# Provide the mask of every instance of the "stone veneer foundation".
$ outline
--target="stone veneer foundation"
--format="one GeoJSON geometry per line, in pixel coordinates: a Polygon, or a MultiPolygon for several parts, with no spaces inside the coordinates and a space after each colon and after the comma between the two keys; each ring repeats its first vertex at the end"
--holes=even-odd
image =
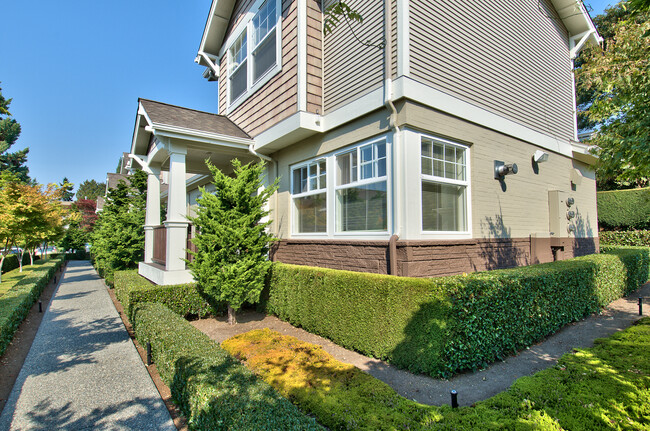
{"type": "MultiPolygon", "coordinates": [[[[421,240],[397,240],[395,244],[396,275],[402,276],[421,277],[446,276],[479,271],[514,267],[565,259],[598,252],[599,248],[598,238],[545,238],[529,237],[523,238],[452,240],[429,241],[421,240]]],[[[382,274],[390,274],[390,250],[389,241],[321,240],[286,239],[276,242],[271,251],[272,260],[286,263],[382,274]]]]}

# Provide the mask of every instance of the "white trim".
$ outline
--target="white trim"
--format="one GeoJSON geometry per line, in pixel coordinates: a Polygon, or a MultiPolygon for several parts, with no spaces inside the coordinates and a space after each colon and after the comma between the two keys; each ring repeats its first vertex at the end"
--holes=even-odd
{"type": "Polygon", "coordinates": [[[571,146],[570,141],[556,138],[533,130],[525,126],[445,93],[406,77],[401,77],[394,81],[394,99],[399,99],[403,97],[485,127],[533,144],[548,150],[571,157],[571,146]]]}
{"type": "Polygon", "coordinates": [[[469,146],[433,135],[424,133],[418,133],[419,141],[418,164],[419,178],[419,204],[418,225],[419,235],[425,238],[450,239],[472,238],[472,219],[471,212],[472,208],[471,203],[471,161],[470,152],[471,150],[469,146]],[[465,194],[466,230],[462,231],[428,231],[423,229],[423,220],[422,213],[424,209],[422,194],[422,181],[426,181],[441,184],[448,184],[461,186],[465,186],[465,194]],[[421,161],[422,157],[421,146],[423,138],[429,139],[435,142],[439,142],[456,147],[461,148],[465,151],[465,180],[455,180],[437,176],[423,174],[421,161]]]}
{"type": "Polygon", "coordinates": [[[410,75],[410,30],[409,17],[410,13],[408,0],[396,0],[397,14],[397,45],[396,49],[397,59],[397,66],[396,77],[410,75]]]}
{"type": "Polygon", "coordinates": [[[297,107],[298,112],[307,110],[307,5],[306,0],[297,0],[297,47],[298,51],[297,62],[297,90],[298,92],[297,107]]]}
{"type": "Polygon", "coordinates": [[[153,133],[157,136],[165,136],[174,138],[194,140],[216,143],[226,146],[232,146],[236,148],[248,149],[248,146],[254,142],[252,139],[235,137],[232,136],[186,128],[170,125],[155,123],[151,127],[153,133]]]}

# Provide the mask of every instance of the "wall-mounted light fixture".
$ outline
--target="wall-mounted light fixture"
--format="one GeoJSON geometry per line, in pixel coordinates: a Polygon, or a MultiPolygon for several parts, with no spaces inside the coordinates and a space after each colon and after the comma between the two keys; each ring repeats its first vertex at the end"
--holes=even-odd
{"type": "Polygon", "coordinates": [[[533,161],[536,163],[542,163],[548,161],[549,155],[548,153],[541,150],[537,150],[533,155],[533,161]]]}
{"type": "Polygon", "coordinates": [[[516,163],[508,164],[503,163],[505,162],[494,160],[494,178],[498,180],[502,180],[506,175],[513,174],[517,174],[518,168],[516,163]]]}

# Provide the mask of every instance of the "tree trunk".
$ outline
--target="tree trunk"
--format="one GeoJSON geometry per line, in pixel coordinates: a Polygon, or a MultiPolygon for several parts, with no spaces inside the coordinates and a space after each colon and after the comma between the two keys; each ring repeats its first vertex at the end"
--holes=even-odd
{"type": "Polygon", "coordinates": [[[228,324],[230,325],[234,325],[237,323],[236,318],[235,311],[229,304],[228,306],[228,324]]]}
{"type": "Polygon", "coordinates": [[[18,258],[19,262],[19,272],[22,273],[23,271],[23,265],[22,265],[24,253],[24,247],[19,254],[18,258]]]}
{"type": "Polygon", "coordinates": [[[5,259],[5,255],[3,253],[0,258],[0,284],[1,282],[1,277],[3,264],[5,259]]]}
{"type": "Polygon", "coordinates": [[[31,250],[33,251],[29,251],[30,261],[30,266],[33,266],[34,264],[34,258],[35,250],[31,250]]]}

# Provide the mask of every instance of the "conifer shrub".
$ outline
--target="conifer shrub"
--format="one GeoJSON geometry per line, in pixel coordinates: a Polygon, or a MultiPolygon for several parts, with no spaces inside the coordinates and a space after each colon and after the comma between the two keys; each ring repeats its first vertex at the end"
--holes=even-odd
{"type": "Polygon", "coordinates": [[[612,301],[633,291],[650,278],[650,248],[616,248],[605,254],[590,255],[558,262],[458,276],[421,279],[362,273],[277,263],[273,265],[264,304],[267,311],[290,323],[327,338],[344,347],[385,360],[410,371],[438,376],[447,376],[466,369],[475,369],[531,345],[570,323],[598,311],[612,301]]]}
{"type": "Polygon", "coordinates": [[[213,311],[209,304],[199,295],[195,283],[162,286],[156,285],[138,274],[137,270],[125,270],[114,272],[114,286],[116,296],[121,303],[127,316],[131,320],[135,309],[139,304],[147,302],[162,303],[181,317],[194,316],[205,317],[213,311]]]}
{"type": "Polygon", "coordinates": [[[144,303],[137,306],[132,321],[138,342],[142,345],[151,343],[153,359],[162,378],[170,388],[173,399],[187,417],[190,429],[199,430],[325,430],[314,419],[307,416],[201,332],[184,319],[162,304],[144,303]]]}

